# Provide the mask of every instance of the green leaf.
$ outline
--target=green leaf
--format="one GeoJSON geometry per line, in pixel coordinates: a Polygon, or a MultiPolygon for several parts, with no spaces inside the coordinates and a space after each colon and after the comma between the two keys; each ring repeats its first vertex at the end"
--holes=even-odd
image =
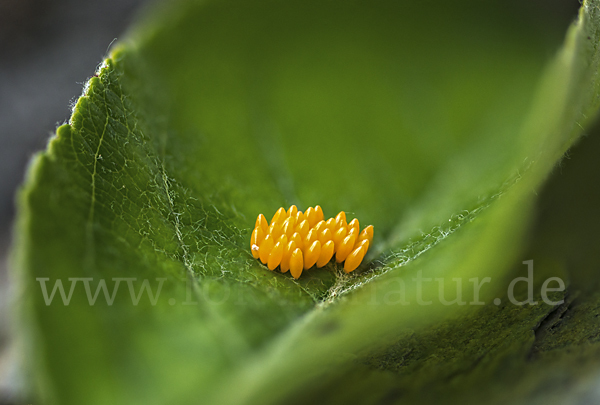
{"type": "MultiPolygon", "coordinates": [[[[470,2],[449,5],[345,2],[175,2],[157,6],[117,47],[86,86],[68,125],[61,126],[45,151],[35,156],[19,198],[16,256],[17,273],[24,287],[22,336],[28,339],[28,359],[37,395],[47,403],[103,403],[276,402],[310,390],[316,380],[327,386],[341,376],[354,358],[405,333],[463,315],[472,306],[417,305],[417,296],[438,297],[438,284],[431,281],[420,292],[413,277],[441,278],[449,294],[455,288],[453,278],[504,277],[519,253],[536,190],[598,109],[598,1],[586,1],[559,54],[549,63],[547,50],[556,48],[557,32],[551,22],[537,27],[501,2],[475,6],[470,2]],[[329,217],[342,210],[376,227],[375,243],[363,265],[347,276],[335,264],[307,272],[298,280],[266,269],[249,254],[249,234],[258,212],[271,216],[280,205],[320,205],[329,217]],[[41,287],[51,292],[57,279],[74,292],[67,306],[57,292],[48,306],[41,287]],[[91,306],[84,286],[94,293],[103,279],[116,299],[110,306],[101,294],[91,306]],[[407,306],[393,303],[402,283],[407,306]],[[154,296],[139,295],[145,279],[154,296]]],[[[497,291],[481,290],[481,299],[489,303],[497,291]]],[[[465,286],[463,299],[470,303],[474,298],[465,286]]]]}
{"type": "MultiPolygon", "coordinates": [[[[596,155],[600,142],[597,125],[590,136],[570,151],[571,160],[565,162],[540,195],[539,210],[532,233],[525,244],[528,248],[521,256],[535,260],[534,301],[543,302],[540,293],[543,282],[551,277],[559,277],[570,283],[567,293],[554,293],[553,301],[565,300],[560,306],[534,305],[516,306],[509,303],[505,291],[500,295],[504,304],[483,306],[450,320],[442,321],[423,330],[400,334],[389,347],[380,347],[358,358],[341,372],[334,381],[316,382],[303,398],[304,402],[317,401],[328,403],[420,403],[503,404],[508,403],[531,404],[592,402],[596,399],[597,374],[600,363],[600,332],[597,319],[600,314],[599,280],[596,275],[599,257],[595,253],[600,238],[596,229],[600,199],[600,186],[589,183],[589,173],[597,173],[600,165],[596,155]]],[[[526,268],[520,263],[506,275],[505,286],[514,278],[527,276],[526,268]]]]}

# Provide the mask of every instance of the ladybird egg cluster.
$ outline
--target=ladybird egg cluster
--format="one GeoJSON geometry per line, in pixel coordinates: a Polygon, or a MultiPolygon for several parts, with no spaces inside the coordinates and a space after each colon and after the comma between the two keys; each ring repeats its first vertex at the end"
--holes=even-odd
{"type": "Polygon", "coordinates": [[[369,225],[360,231],[359,222],[356,218],[347,223],[345,212],[341,212],[334,218],[325,219],[321,206],[310,207],[303,213],[293,204],[287,211],[282,207],[277,211],[269,224],[263,214],[259,214],[251,238],[251,249],[253,257],[262,261],[270,270],[274,270],[278,265],[283,273],[289,271],[294,278],[298,279],[303,271],[308,269],[315,265],[320,268],[326,265],[334,256],[337,263],[344,262],[344,270],[348,273],[356,269],[362,261],[373,239],[373,226],[369,225]]]}

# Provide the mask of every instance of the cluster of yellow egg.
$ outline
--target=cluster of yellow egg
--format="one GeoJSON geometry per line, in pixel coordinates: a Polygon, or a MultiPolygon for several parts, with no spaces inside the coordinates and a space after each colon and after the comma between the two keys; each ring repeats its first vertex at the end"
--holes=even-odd
{"type": "Polygon", "coordinates": [[[324,220],[324,215],[320,206],[310,207],[303,213],[293,204],[287,211],[282,207],[277,211],[269,224],[263,214],[259,214],[251,238],[251,250],[254,258],[259,259],[272,271],[278,266],[283,273],[289,271],[294,278],[298,279],[303,271],[315,265],[320,268],[324,266],[335,256],[338,263],[344,262],[344,270],[348,273],[356,269],[362,261],[373,239],[373,226],[369,225],[360,231],[358,219],[354,219],[347,224],[345,212],[341,212],[334,218],[324,220]]]}

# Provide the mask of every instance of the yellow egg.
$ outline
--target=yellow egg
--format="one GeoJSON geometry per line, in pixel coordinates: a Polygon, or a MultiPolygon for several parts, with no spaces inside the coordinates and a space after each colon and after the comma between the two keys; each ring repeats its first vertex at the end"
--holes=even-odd
{"type": "Polygon", "coordinates": [[[336,251],[336,262],[340,263],[345,260],[348,255],[352,252],[356,238],[356,235],[347,235],[344,239],[336,251]]]}
{"type": "Polygon", "coordinates": [[[344,272],[348,273],[356,269],[362,261],[366,253],[365,247],[361,246],[351,252],[346,259],[344,265],[344,272]]]}
{"type": "MultiPolygon", "coordinates": [[[[318,240],[318,235],[317,231],[313,227],[308,233],[304,239],[303,242],[304,247],[307,248],[311,246],[314,241],[318,240]]],[[[303,253],[306,254],[306,250],[304,250],[303,253]]]]}
{"type": "Polygon", "coordinates": [[[304,270],[308,269],[315,265],[320,256],[321,250],[321,243],[317,240],[311,244],[309,248],[305,250],[304,255],[304,270]]]}
{"type": "Polygon", "coordinates": [[[295,232],[290,239],[296,243],[296,247],[302,249],[304,245],[303,242],[302,236],[299,233],[295,232]]]}
{"type": "Polygon", "coordinates": [[[344,239],[347,235],[347,227],[343,226],[337,230],[333,236],[333,240],[335,245],[335,251],[337,252],[344,239]]]}
{"type": "Polygon", "coordinates": [[[326,243],[327,242],[332,241],[332,246],[334,246],[333,241],[333,235],[329,229],[327,228],[323,229],[318,235],[318,240],[320,241],[322,245],[326,243]]]}
{"type": "Polygon", "coordinates": [[[370,246],[368,239],[363,239],[365,240],[358,240],[355,242],[354,249],[356,249],[359,247],[364,247],[365,251],[365,253],[367,252],[370,246]]]}
{"type": "Polygon", "coordinates": [[[289,241],[285,247],[283,255],[281,261],[280,266],[281,272],[285,273],[286,272],[290,269],[290,261],[292,254],[296,249],[296,243],[292,240],[290,241],[289,241]]]}
{"type": "Polygon", "coordinates": [[[295,217],[298,211],[297,207],[295,205],[291,205],[287,212],[287,216],[290,217],[295,217]]]}
{"type": "Polygon", "coordinates": [[[267,263],[267,268],[268,266],[269,270],[274,270],[280,263],[282,259],[284,246],[283,241],[278,241],[274,246],[269,255],[267,263]]]}
{"type": "Polygon", "coordinates": [[[309,207],[306,211],[305,213],[305,217],[308,222],[310,227],[312,228],[318,222],[319,222],[317,213],[313,207],[309,207]]]}
{"type": "Polygon", "coordinates": [[[271,235],[267,235],[263,241],[259,246],[260,246],[259,251],[259,255],[260,259],[263,264],[267,264],[268,259],[271,252],[275,244],[273,239],[271,235]]]}
{"type": "Polygon", "coordinates": [[[304,215],[302,211],[298,211],[295,216],[296,222],[297,225],[305,219],[304,215]]]}
{"type": "Polygon", "coordinates": [[[290,259],[290,272],[292,276],[297,280],[300,276],[303,270],[303,254],[301,250],[297,248],[293,251],[291,258],[290,259]]]}
{"type": "Polygon", "coordinates": [[[282,227],[282,233],[288,236],[289,237],[294,233],[295,229],[296,221],[295,217],[289,217],[283,222],[282,227]]]}
{"type": "Polygon", "coordinates": [[[324,214],[322,208],[318,205],[316,205],[314,210],[316,214],[317,222],[324,220],[324,214]]]}
{"type": "Polygon", "coordinates": [[[295,232],[299,233],[303,240],[305,238],[308,233],[310,229],[309,223],[307,220],[303,220],[303,221],[296,225],[296,227],[295,232]]]}
{"type": "Polygon", "coordinates": [[[344,211],[342,211],[338,213],[335,219],[336,219],[337,226],[338,230],[341,225],[347,226],[346,217],[346,215],[344,211]]]}
{"type": "Polygon", "coordinates": [[[269,233],[274,239],[278,239],[281,235],[283,231],[283,223],[278,220],[277,220],[270,225],[269,229],[269,233]]]}
{"type": "Polygon", "coordinates": [[[269,224],[263,214],[259,214],[255,223],[255,228],[259,227],[263,228],[263,231],[266,232],[269,226],[269,224]]]}
{"type": "Polygon", "coordinates": [[[356,232],[359,233],[360,228],[358,219],[354,218],[351,222],[348,223],[348,229],[356,229],[355,233],[356,232]]]}
{"type": "Polygon", "coordinates": [[[274,215],[270,223],[270,225],[277,221],[281,218],[285,218],[287,214],[284,208],[282,207],[278,209],[278,210],[274,215]]]}
{"type": "Polygon", "coordinates": [[[365,239],[369,240],[369,243],[371,243],[373,238],[374,228],[372,225],[368,225],[370,226],[365,227],[359,236],[359,240],[363,240],[365,239]]]}
{"type": "Polygon", "coordinates": [[[316,229],[317,233],[321,234],[320,233],[326,228],[326,222],[322,220],[322,221],[319,222],[312,228],[316,229]]]}
{"type": "Polygon", "coordinates": [[[320,268],[324,266],[330,261],[333,256],[334,252],[334,244],[331,240],[323,244],[322,243],[320,255],[316,263],[316,267],[320,268]]]}
{"type": "Polygon", "coordinates": [[[327,228],[330,229],[330,230],[333,234],[337,230],[336,226],[335,228],[336,222],[335,218],[331,218],[327,220],[326,223],[327,228]]]}
{"type": "Polygon", "coordinates": [[[258,248],[264,239],[265,237],[265,233],[262,227],[258,225],[254,230],[252,234],[251,241],[251,245],[252,253],[255,259],[258,258],[258,248]],[[256,245],[257,249],[253,249],[256,245]]]}
{"type": "Polygon", "coordinates": [[[357,240],[359,236],[359,232],[358,228],[354,227],[348,227],[348,231],[347,236],[351,235],[355,235],[355,236],[357,240]]]}

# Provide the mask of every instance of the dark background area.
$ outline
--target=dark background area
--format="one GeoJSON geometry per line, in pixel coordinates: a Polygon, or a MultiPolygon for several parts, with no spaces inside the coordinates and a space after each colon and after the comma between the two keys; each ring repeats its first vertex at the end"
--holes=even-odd
{"type": "MultiPolygon", "coordinates": [[[[138,11],[149,0],[0,0],[0,174],[0,274],[0,404],[17,403],[14,396],[20,385],[16,366],[14,345],[10,344],[7,331],[9,286],[6,269],[6,255],[10,241],[10,232],[14,214],[14,194],[23,177],[28,160],[34,152],[44,148],[46,142],[57,126],[68,120],[72,106],[81,92],[84,84],[93,74],[113,41],[120,38],[138,11]]],[[[533,24],[538,13],[549,13],[555,16],[557,23],[565,26],[575,18],[579,2],[575,0],[524,0],[533,24]]],[[[522,4],[523,0],[506,0],[522,4]]]]}
{"type": "Polygon", "coordinates": [[[132,18],[134,11],[145,1],[141,0],[0,0],[0,174],[0,229],[6,229],[14,213],[12,194],[21,181],[26,164],[32,153],[43,148],[47,139],[57,126],[67,120],[70,114],[70,107],[81,92],[84,83],[93,75],[95,68],[101,61],[112,41],[122,35],[132,18]]]}

